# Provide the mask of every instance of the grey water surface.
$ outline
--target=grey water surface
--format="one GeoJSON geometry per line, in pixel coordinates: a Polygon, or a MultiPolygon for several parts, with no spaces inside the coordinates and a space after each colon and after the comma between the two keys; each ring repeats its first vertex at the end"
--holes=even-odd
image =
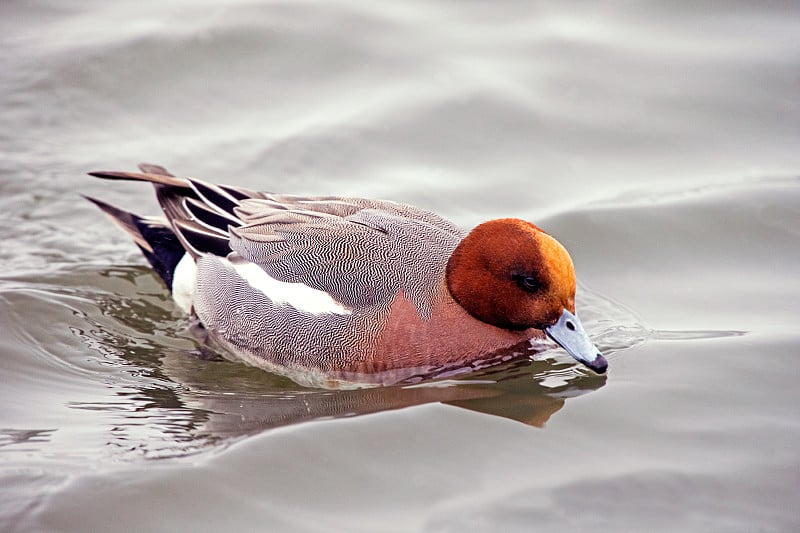
{"type": "Polygon", "coordinates": [[[0,3],[0,531],[798,531],[800,524],[800,2],[578,2],[456,1],[361,2],[10,0],[0,3]],[[571,252],[579,275],[578,313],[611,365],[606,376],[596,376],[551,344],[540,344],[501,367],[418,386],[339,391],[304,389],[281,377],[221,357],[196,342],[184,317],[132,243],[79,194],[88,194],[148,215],[158,212],[150,186],[93,180],[87,170],[132,169],[141,161],[163,164],[177,174],[276,192],[378,197],[417,204],[469,227],[489,218],[513,216],[529,219],[562,241],[571,252]]]}

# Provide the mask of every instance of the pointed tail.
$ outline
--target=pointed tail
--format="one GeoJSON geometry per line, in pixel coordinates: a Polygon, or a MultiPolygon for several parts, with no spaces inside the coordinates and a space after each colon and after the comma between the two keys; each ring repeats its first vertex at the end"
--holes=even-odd
{"type": "Polygon", "coordinates": [[[85,198],[93,203],[98,207],[118,226],[133,239],[153,268],[171,291],[175,268],[186,252],[181,242],[165,221],[155,218],[145,218],[123,210],[101,201],[84,195],[85,198]]]}

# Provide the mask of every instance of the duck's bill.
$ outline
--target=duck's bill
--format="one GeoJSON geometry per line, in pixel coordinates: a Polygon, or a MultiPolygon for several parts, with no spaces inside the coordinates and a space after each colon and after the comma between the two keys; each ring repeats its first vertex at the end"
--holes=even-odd
{"type": "Polygon", "coordinates": [[[606,370],[608,365],[607,361],[591,341],[585,331],[577,316],[564,309],[558,321],[554,325],[544,329],[545,333],[558,344],[574,358],[599,374],[603,374],[606,370]]]}

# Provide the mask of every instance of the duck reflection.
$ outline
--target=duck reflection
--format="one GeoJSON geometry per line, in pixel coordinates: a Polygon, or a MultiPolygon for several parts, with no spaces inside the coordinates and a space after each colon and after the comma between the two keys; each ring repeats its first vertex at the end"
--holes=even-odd
{"type": "Polygon", "coordinates": [[[355,416],[438,402],[474,411],[503,417],[541,428],[564,404],[566,399],[603,387],[607,376],[587,372],[582,375],[574,364],[554,364],[550,361],[533,361],[527,358],[475,373],[458,380],[426,381],[418,384],[390,386],[349,390],[319,390],[303,388],[284,378],[265,371],[218,359],[209,361],[207,353],[197,359],[175,350],[161,361],[161,370],[173,380],[182,385],[182,399],[187,406],[204,411],[207,416],[200,431],[215,436],[235,436],[255,433],[268,429],[313,420],[355,416]]]}

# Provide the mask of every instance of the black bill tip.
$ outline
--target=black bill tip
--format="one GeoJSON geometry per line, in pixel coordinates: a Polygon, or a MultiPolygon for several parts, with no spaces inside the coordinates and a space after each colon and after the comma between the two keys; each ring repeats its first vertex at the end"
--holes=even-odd
{"type": "Polygon", "coordinates": [[[607,360],[599,353],[597,353],[595,358],[593,361],[583,363],[597,373],[599,374],[603,374],[607,371],[608,364],[607,360]]]}

